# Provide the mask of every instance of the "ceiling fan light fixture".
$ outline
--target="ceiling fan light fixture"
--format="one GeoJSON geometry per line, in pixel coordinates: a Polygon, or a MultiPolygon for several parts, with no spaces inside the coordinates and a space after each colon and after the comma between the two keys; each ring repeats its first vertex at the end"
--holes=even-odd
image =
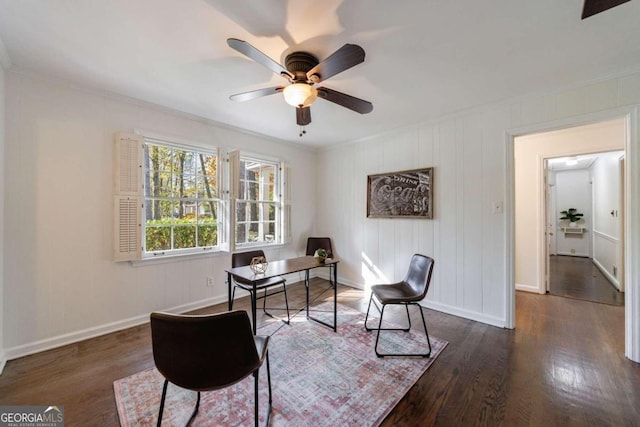
{"type": "Polygon", "coordinates": [[[317,98],[317,90],[311,85],[304,83],[294,83],[284,88],[283,92],[285,101],[290,105],[296,107],[307,107],[313,104],[317,98]]]}

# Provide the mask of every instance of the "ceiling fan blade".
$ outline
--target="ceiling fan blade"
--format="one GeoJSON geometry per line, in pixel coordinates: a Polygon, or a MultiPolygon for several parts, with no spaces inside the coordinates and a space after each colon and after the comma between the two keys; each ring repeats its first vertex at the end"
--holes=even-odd
{"type": "Polygon", "coordinates": [[[310,107],[296,107],[296,120],[298,125],[301,126],[305,126],[311,123],[311,116],[310,107]]]}
{"type": "Polygon", "coordinates": [[[335,75],[363,62],[365,58],[365,53],[362,47],[354,44],[346,44],[332,54],[317,65],[307,72],[307,78],[315,83],[326,80],[335,75]],[[313,79],[313,75],[319,76],[313,79]]]}
{"type": "Polygon", "coordinates": [[[582,15],[582,19],[586,18],[605,11],[609,9],[630,1],[631,0],[585,0],[584,3],[582,15]]]}
{"type": "Polygon", "coordinates": [[[245,101],[282,92],[285,86],[279,86],[277,87],[265,88],[232,95],[229,98],[234,101],[245,101]]]}
{"type": "Polygon", "coordinates": [[[363,114],[370,113],[373,109],[372,103],[352,96],[325,87],[317,88],[318,96],[328,101],[332,102],[356,112],[363,114]]]}
{"type": "Polygon", "coordinates": [[[277,74],[281,75],[289,79],[294,77],[281,65],[248,43],[248,42],[233,38],[228,38],[227,42],[229,46],[239,52],[258,63],[268,68],[277,74]]]}

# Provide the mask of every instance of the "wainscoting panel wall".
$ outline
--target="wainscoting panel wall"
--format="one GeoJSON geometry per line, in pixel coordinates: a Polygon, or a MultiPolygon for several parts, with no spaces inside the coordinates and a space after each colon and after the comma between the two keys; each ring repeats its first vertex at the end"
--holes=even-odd
{"type": "MultiPolygon", "coordinates": [[[[324,178],[318,189],[317,232],[333,237],[337,254],[341,259],[341,281],[364,288],[376,283],[400,280],[405,273],[411,254],[417,251],[434,257],[436,262],[432,284],[425,306],[499,326],[505,326],[507,273],[506,232],[508,224],[505,213],[507,194],[506,157],[507,133],[539,124],[551,123],[640,102],[640,73],[578,86],[559,92],[527,97],[463,112],[371,138],[321,149],[318,156],[318,175],[324,178]],[[367,174],[434,166],[434,220],[377,219],[365,218],[367,174]]],[[[535,212],[539,190],[534,189],[519,196],[532,200],[535,212]]],[[[531,239],[520,244],[537,252],[537,239],[531,239]]],[[[527,224],[534,234],[540,231],[535,221],[527,224]]]]}
{"type": "Polygon", "coordinates": [[[5,200],[5,240],[4,263],[4,306],[2,312],[4,323],[4,348],[9,359],[148,321],[149,312],[156,310],[183,311],[226,301],[227,292],[225,268],[230,267],[230,254],[224,253],[131,263],[113,261],[113,141],[116,132],[141,129],[176,138],[224,148],[234,148],[283,160],[292,165],[293,195],[293,243],[267,251],[268,259],[275,259],[300,255],[307,236],[313,233],[315,210],[315,151],[311,148],[244,133],[190,116],[129,99],[97,93],[46,80],[10,72],[6,72],[6,152],[5,173],[10,183],[5,200]],[[213,277],[214,286],[207,286],[207,277],[213,277]]]}

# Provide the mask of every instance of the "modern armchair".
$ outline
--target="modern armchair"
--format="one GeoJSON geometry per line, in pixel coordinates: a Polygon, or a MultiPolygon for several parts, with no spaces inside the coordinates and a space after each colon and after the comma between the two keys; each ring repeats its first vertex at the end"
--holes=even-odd
{"type": "Polygon", "coordinates": [[[197,401],[193,412],[187,423],[191,423],[198,412],[201,392],[221,389],[232,385],[253,374],[254,378],[255,406],[255,426],[259,425],[258,392],[259,370],[266,358],[269,404],[266,426],[269,424],[272,403],[271,384],[268,352],[269,336],[253,336],[249,318],[246,312],[238,310],[224,313],[205,315],[180,315],[158,312],[154,312],[150,314],[153,353],[155,364],[159,372],[165,377],[157,424],[160,427],[169,382],[186,389],[197,391],[197,401]]]}
{"type": "MultiPolygon", "coordinates": [[[[307,240],[306,253],[304,253],[308,256],[313,256],[318,249],[326,249],[328,258],[332,258],[334,257],[332,249],[331,239],[328,237],[309,237],[307,240]]],[[[330,268],[329,280],[332,286],[336,286],[333,282],[333,274],[331,274],[331,269],[335,268],[335,264],[326,265],[330,268]]]]}
{"type": "MultiPolygon", "coordinates": [[[[253,283],[234,276],[233,281],[234,283],[231,301],[231,308],[232,310],[236,287],[243,289],[251,294],[252,312],[255,316],[257,300],[263,298],[263,311],[267,316],[275,317],[267,311],[266,302],[267,297],[281,293],[284,293],[287,316],[286,324],[290,324],[290,317],[287,294],[285,283],[285,279],[279,276],[273,277],[258,281],[255,286],[255,291],[256,295],[254,295],[254,288],[253,283]],[[282,290],[267,292],[268,288],[282,286],[282,290]],[[256,294],[261,290],[265,291],[262,297],[256,294]]],[[[254,251],[232,253],[232,268],[247,266],[251,264],[251,260],[255,257],[264,257],[264,252],[261,250],[252,250],[254,251]]]]}
{"type": "Polygon", "coordinates": [[[416,356],[429,357],[431,353],[431,345],[422,307],[419,303],[426,295],[428,290],[434,265],[434,259],[420,254],[415,254],[412,258],[406,277],[401,281],[397,283],[376,285],[372,286],[372,292],[365,320],[365,329],[368,331],[377,330],[375,346],[375,352],[378,357],[391,356],[416,356]],[[420,313],[426,336],[429,349],[427,353],[410,354],[398,353],[379,353],[378,346],[381,330],[402,331],[408,332],[411,328],[411,320],[409,314],[408,305],[415,305],[419,307],[420,313]],[[382,328],[382,324],[385,307],[392,304],[399,305],[404,305],[406,311],[409,324],[407,328],[382,328]],[[374,302],[380,313],[379,323],[377,328],[371,328],[367,326],[369,311],[374,298],[382,305],[382,309],[374,302]]]}

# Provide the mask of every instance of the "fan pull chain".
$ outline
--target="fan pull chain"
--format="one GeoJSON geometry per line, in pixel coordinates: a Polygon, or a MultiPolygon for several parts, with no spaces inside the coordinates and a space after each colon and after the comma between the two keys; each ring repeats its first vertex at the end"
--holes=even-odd
{"type": "Polygon", "coordinates": [[[306,131],[304,127],[305,126],[300,126],[300,130],[299,137],[303,137],[306,133],[306,131]]]}

